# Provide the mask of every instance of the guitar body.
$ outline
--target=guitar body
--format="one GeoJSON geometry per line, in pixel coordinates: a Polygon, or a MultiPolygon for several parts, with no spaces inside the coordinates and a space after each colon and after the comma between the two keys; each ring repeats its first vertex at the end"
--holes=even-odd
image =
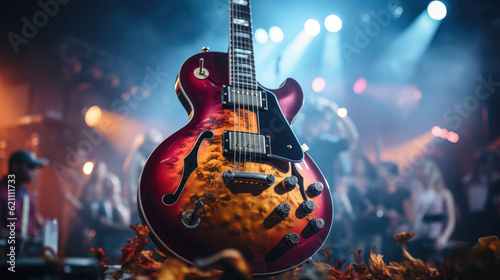
{"type": "Polygon", "coordinates": [[[290,269],[304,262],[320,249],[329,234],[333,215],[332,199],[327,183],[320,171],[310,157],[296,146],[298,142],[289,125],[302,105],[303,95],[298,83],[289,78],[281,88],[267,92],[267,109],[260,111],[259,116],[252,110],[223,106],[223,86],[229,84],[228,53],[206,52],[194,55],[185,61],[180,70],[176,84],[176,90],[179,98],[190,116],[189,123],[165,140],[150,156],[142,173],[138,188],[138,208],[144,223],[151,229],[151,238],[161,250],[169,251],[191,264],[195,259],[205,257],[227,248],[235,248],[241,251],[251,266],[253,275],[271,275],[290,269]],[[224,131],[232,131],[239,126],[244,126],[246,132],[266,134],[271,140],[271,152],[276,151],[279,155],[244,161],[237,160],[238,156],[226,153],[224,143],[224,131]],[[275,182],[269,185],[242,181],[237,184],[229,184],[222,179],[223,171],[235,169],[274,176],[275,182]],[[204,59],[204,66],[210,75],[204,79],[199,79],[193,73],[198,70],[200,58],[204,59]],[[291,208],[287,217],[281,218],[277,213],[276,206],[287,202],[291,208]],[[197,200],[203,203],[192,223],[186,224],[185,216],[193,213],[197,200]],[[283,180],[292,175],[298,179],[298,185],[290,190],[286,189],[283,180]],[[311,213],[306,213],[300,205],[307,200],[312,200],[316,206],[311,213]],[[320,194],[312,194],[308,186],[319,181],[324,187],[320,194]],[[294,244],[290,245],[285,235],[295,232],[301,238],[294,244]],[[319,230],[312,230],[311,219],[322,219],[324,223],[319,230]],[[287,154],[287,149],[295,151],[299,158],[293,154],[287,154]]]}

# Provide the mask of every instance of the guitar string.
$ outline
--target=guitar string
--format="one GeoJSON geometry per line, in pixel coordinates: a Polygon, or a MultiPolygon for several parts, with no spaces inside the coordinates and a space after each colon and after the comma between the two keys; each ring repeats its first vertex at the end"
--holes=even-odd
{"type": "MultiPolygon", "coordinates": [[[[262,151],[265,155],[266,151],[265,142],[265,136],[262,145],[260,142],[260,110],[264,104],[262,100],[263,96],[259,96],[259,89],[258,84],[256,78],[256,70],[253,47],[253,21],[250,22],[251,32],[251,39],[250,41],[252,53],[251,56],[252,62],[251,60],[252,69],[254,69],[253,80],[254,78],[253,84],[255,87],[255,107],[254,105],[255,110],[253,113],[254,122],[254,127],[256,127],[256,133],[258,144],[256,145],[254,163],[255,168],[254,172],[258,173],[261,171],[257,169],[262,165],[262,151]],[[261,106],[258,105],[262,102],[263,105],[261,106]],[[255,124],[255,116],[257,121],[255,124]]],[[[248,5],[250,17],[251,20],[251,6],[250,0],[248,0],[248,5]]]]}
{"type": "MultiPolygon", "coordinates": [[[[243,87],[244,80],[242,70],[238,62],[237,67],[238,72],[237,72],[239,83],[239,91],[237,92],[240,99],[239,106],[242,107],[243,113],[243,131],[239,130],[240,140],[240,156],[243,152],[242,158],[243,156],[243,162],[242,171],[245,171],[245,167],[246,157],[244,141],[245,139],[245,133],[244,135],[246,125],[245,118],[244,92],[244,85],[243,87]]],[[[235,9],[238,20],[243,20],[240,13],[238,4],[234,4],[235,9]]],[[[241,40],[237,39],[237,49],[240,50],[242,49],[241,40]]],[[[242,30],[240,26],[241,24],[237,24],[236,31],[241,32],[242,30]]],[[[240,108],[240,122],[242,121],[241,119],[242,113],[240,108]]],[[[242,53],[239,50],[238,53],[242,53]]]]}
{"type": "MultiPolygon", "coordinates": [[[[256,74],[254,60],[253,37],[253,24],[251,14],[251,6],[250,1],[248,1],[249,25],[249,47],[251,52],[250,57],[250,71],[252,75],[251,77],[252,81],[252,86],[250,98],[251,98],[252,114],[252,133],[254,133],[255,127],[255,119],[256,109],[257,103],[255,102],[257,91],[258,93],[258,88],[256,84],[256,74]]],[[[255,160],[257,153],[255,142],[257,135],[256,133],[250,144],[251,149],[250,158],[251,162],[250,163],[250,172],[255,172],[255,170],[252,170],[252,162],[255,169],[255,160]]]]}
{"type": "MultiPolygon", "coordinates": [[[[245,79],[247,83],[250,83],[250,86],[246,85],[245,94],[244,96],[246,100],[244,106],[246,105],[247,108],[244,113],[248,122],[248,129],[246,124],[245,129],[247,130],[245,144],[245,171],[247,164],[251,162],[250,159],[251,154],[250,146],[250,140],[252,136],[251,134],[250,111],[251,104],[249,99],[251,95],[252,89],[251,81],[252,79],[252,75],[250,72],[250,77],[245,75],[245,79]],[[247,162],[247,154],[249,158],[247,162]]],[[[243,38],[241,41],[242,49],[247,51],[247,46],[243,38]]],[[[249,15],[244,17],[248,22],[248,29],[251,29],[251,24],[249,15]]],[[[247,59],[251,61],[251,54],[248,54],[247,59]]],[[[241,11],[242,16],[245,11],[244,7],[241,11]]],[[[242,67],[242,73],[244,72],[243,69],[245,69],[242,64],[241,69],[242,67]]],[[[242,32],[246,31],[242,27],[242,32]]],[[[248,62],[245,64],[248,65],[248,62]]],[[[247,3],[248,6],[248,0],[247,3]]],[[[250,50],[251,52],[251,47],[250,50]]]]}
{"type": "Polygon", "coordinates": [[[234,65],[234,61],[236,58],[234,52],[234,41],[235,37],[234,28],[234,13],[232,4],[230,0],[229,1],[229,11],[230,13],[229,18],[230,38],[230,56],[229,54],[230,60],[230,79],[228,91],[228,98],[232,93],[233,97],[232,99],[233,103],[233,138],[229,137],[232,133],[228,132],[228,138],[232,139],[229,144],[229,150],[234,149],[233,158],[233,171],[236,171],[236,165],[237,147],[236,145],[237,141],[234,136],[236,132],[236,95],[235,88],[234,65]]]}
{"type": "MultiPolygon", "coordinates": [[[[241,167],[242,149],[242,138],[243,136],[241,132],[241,114],[242,116],[241,110],[242,112],[241,105],[241,94],[242,90],[241,85],[241,77],[238,65],[236,65],[236,69],[237,69],[236,75],[238,82],[238,89],[236,93],[237,93],[238,97],[238,126],[239,124],[238,131],[238,144],[239,156],[238,169],[239,171],[241,167]]],[[[240,18],[238,13],[237,4],[233,4],[233,6],[236,11],[235,13],[238,20],[240,18]]],[[[235,30],[238,31],[239,29],[238,24],[235,24],[235,30]]],[[[237,39],[236,42],[236,46],[238,49],[239,45],[237,39]]]]}

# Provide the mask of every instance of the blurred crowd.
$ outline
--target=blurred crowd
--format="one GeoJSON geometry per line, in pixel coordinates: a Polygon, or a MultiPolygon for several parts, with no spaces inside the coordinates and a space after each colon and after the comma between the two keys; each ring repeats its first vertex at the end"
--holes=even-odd
{"type": "Polygon", "coordinates": [[[141,172],[148,156],[164,138],[158,130],[151,130],[138,136],[133,149],[125,160],[123,167],[125,176],[123,181],[116,175],[110,171],[104,160],[96,160],[87,178],[81,184],[72,186],[66,189],[61,186],[64,200],[52,202],[62,204],[64,211],[61,215],[68,226],[66,236],[60,236],[62,229],[58,227],[57,220],[44,220],[37,209],[36,196],[32,187],[38,173],[38,169],[43,168],[49,163],[48,159],[39,158],[30,150],[18,150],[10,156],[8,164],[8,173],[0,182],[0,216],[2,223],[0,230],[0,246],[1,256],[5,257],[9,250],[11,244],[16,257],[40,257],[40,247],[51,245],[57,253],[57,243],[65,243],[58,245],[64,248],[58,254],[65,257],[94,257],[88,249],[101,247],[114,264],[122,255],[121,248],[127,244],[127,239],[134,237],[134,233],[130,230],[129,226],[140,222],[136,204],[137,183],[141,172]],[[54,235],[55,244],[47,244],[47,235],[54,235]],[[10,220],[15,221],[15,228],[8,227],[10,220]],[[9,236],[13,236],[14,241],[9,242],[9,236]],[[49,224],[57,224],[51,228],[49,224]]]}
{"type": "Polygon", "coordinates": [[[383,255],[386,262],[402,260],[401,248],[394,242],[393,235],[403,232],[415,231],[415,236],[408,244],[408,249],[414,257],[440,265],[453,250],[469,248],[477,242],[478,238],[490,235],[500,236],[500,177],[496,171],[498,160],[498,153],[486,150],[477,153],[473,171],[464,175],[460,186],[453,186],[452,190],[462,190],[462,192],[452,193],[441,170],[438,159],[430,157],[421,157],[403,168],[394,162],[381,160],[379,154],[372,155],[370,159],[358,142],[356,128],[348,117],[342,118],[336,116],[337,105],[331,101],[319,99],[303,116],[303,137],[310,148],[309,153],[320,167],[330,185],[334,204],[334,220],[330,235],[326,245],[332,245],[334,259],[353,261],[351,252],[361,249],[363,260],[367,261],[372,248],[376,247],[375,252],[383,255]],[[465,202],[460,206],[456,201],[465,202]]]}

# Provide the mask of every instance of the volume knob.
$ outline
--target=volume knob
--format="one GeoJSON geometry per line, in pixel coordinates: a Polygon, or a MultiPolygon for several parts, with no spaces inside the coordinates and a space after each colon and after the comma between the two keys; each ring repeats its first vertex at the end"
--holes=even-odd
{"type": "Polygon", "coordinates": [[[288,203],[284,203],[282,204],[281,204],[276,207],[276,211],[279,216],[283,219],[284,219],[288,216],[291,209],[291,207],[288,203]]]}
{"type": "Polygon", "coordinates": [[[298,183],[298,178],[296,176],[292,175],[290,176],[285,178],[283,182],[285,188],[289,191],[295,189],[298,183]]]}
{"type": "Polygon", "coordinates": [[[315,202],[311,200],[308,200],[301,203],[301,208],[305,214],[309,214],[312,213],[315,207],[315,202]]]}
{"type": "Polygon", "coordinates": [[[322,219],[320,218],[316,219],[314,218],[309,221],[309,225],[314,232],[319,232],[325,225],[325,221],[322,219]]]}
{"type": "Polygon", "coordinates": [[[309,184],[308,190],[313,196],[317,196],[320,195],[324,188],[324,185],[320,182],[315,182],[310,185],[309,184]]]}
{"type": "Polygon", "coordinates": [[[285,235],[285,242],[287,246],[292,247],[293,247],[299,243],[300,239],[300,238],[299,234],[295,233],[289,233],[285,235]]]}

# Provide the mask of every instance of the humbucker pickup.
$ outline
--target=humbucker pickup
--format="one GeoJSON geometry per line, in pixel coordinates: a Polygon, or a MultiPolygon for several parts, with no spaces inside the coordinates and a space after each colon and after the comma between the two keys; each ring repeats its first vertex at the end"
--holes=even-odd
{"type": "Polygon", "coordinates": [[[224,153],[233,153],[237,152],[240,153],[255,154],[261,156],[269,157],[271,153],[270,137],[266,135],[263,135],[245,132],[225,131],[223,133],[224,153]]]}
{"type": "Polygon", "coordinates": [[[222,104],[225,106],[243,105],[244,106],[257,107],[260,109],[267,110],[267,93],[265,90],[253,89],[244,89],[236,88],[229,86],[223,85],[222,90],[222,104]]]}

